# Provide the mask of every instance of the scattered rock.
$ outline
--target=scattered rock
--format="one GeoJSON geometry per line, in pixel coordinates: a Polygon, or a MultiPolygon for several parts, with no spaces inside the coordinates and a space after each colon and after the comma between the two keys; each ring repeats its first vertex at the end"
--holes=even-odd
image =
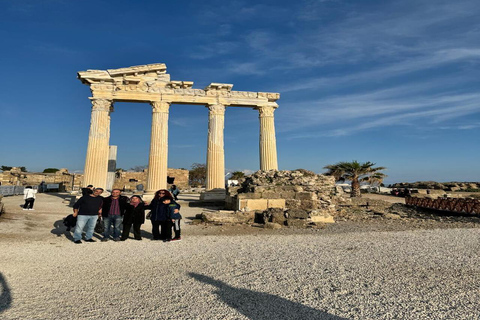
{"type": "Polygon", "coordinates": [[[266,222],[263,227],[266,229],[281,229],[282,227],[283,226],[277,223],[271,222],[266,222]]]}
{"type": "Polygon", "coordinates": [[[193,225],[197,225],[202,223],[204,221],[201,219],[194,218],[196,219],[192,219],[191,224],[193,225]]]}
{"type": "Polygon", "coordinates": [[[389,213],[385,213],[383,216],[388,219],[401,219],[402,217],[400,215],[389,213]]]}
{"type": "Polygon", "coordinates": [[[304,219],[294,219],[288,218],[286,221],[287,226],[291,227],[304,228],[307,226],[307,221],[304,219]]]}
{"type": "Polygon", "coordinates": [[[227,211],[229,212],[221,211],[223,212],[217,211],[202,212],[202,220],[209,223],[216,223],[214,224],[223,223],[233,224],[240,223],[253,223],[255,216],[255,212],[240,212],[242,211],[233,212],[227,211]]]}
{"type": "Polygon", "coordinates": [[[289,209],[286,213],[287,218],[292,219],[307,219],[308,217],[309,216],[307,211],[306,210],[298,209],[289,209]]]}

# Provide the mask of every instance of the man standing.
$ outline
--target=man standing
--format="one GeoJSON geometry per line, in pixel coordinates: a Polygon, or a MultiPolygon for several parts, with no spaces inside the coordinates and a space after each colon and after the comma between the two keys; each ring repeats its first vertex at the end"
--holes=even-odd
{"type": "Polygon", "coordinates": [[[74,233],[74,243],[81,244],[82,232],[86,225],[87,227],[85,239],[86,242],[96,242],[92,238],[95,226],[98,218],[101,217],[102,211],[103,197],[99,196],[105,191],[101,188],[95,188],[92,194],[86,195],[82,197],[74,204],[73,209],[74,211],[73,216],[77,218],[77,221],[74,233]]]}
{"type": "Polygon", "coordinates": [[[82,196],[88,195],[93,193],[94,188],[93,185],[89,185],[85,188],[82,188],[82,196]]]}
{"type": "Polygon", "coordinates": [[[111,195],[105,198],[103,202],[102,215],[104,221],[104,225],[105,229],[104,234],[102,241],[108,241],[110,237],[111,231],[113,225],[113,238],[115,242],[120,240],[121,231],[120,227],[122,223],[124,214],[128,204],[128,198],[121,195],[121,189],[113,189],[111,195]]]}

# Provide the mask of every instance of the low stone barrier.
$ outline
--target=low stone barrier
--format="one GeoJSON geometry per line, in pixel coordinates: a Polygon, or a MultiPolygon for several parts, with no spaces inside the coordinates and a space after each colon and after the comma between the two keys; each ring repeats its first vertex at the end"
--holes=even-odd
{"type": "Polygon", "coordinates": [[[476,214],[480,214],[480,200],[475,199],[455,198],[439,198],[435,199],[424,197],[426,198],[414,197],[405,198],[407,205],[412,206],[423,208],[459,213],[476,214]]]}

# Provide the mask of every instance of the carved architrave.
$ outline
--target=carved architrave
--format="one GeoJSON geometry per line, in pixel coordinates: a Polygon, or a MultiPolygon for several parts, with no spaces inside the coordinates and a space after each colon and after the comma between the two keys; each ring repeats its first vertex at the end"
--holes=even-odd
{"type": "Polygon", "coordinates": [[[259,117],[273,117],[274,115],[275,108],[271,106],[260,106],[256,108],[259,112],[259,117]]]}
{"type": "Polygon", "coordinates": [[[169,74],[167,73],[165,64],[160,63],[158,64],[142,65],[125,68],[102,70],[90,70],[78,72],[78,77],[84,84],[89,85],[94,99],[110,99],[113,101],[139,101],[143,102],[156,100],[167,101],[170,103],[191,104],[203,105],[212,103],[220,103],[224,105],[231,105],[243,107],[255,107],[261,105],[268,105],[275,102],[281,96],[277,93],[232,91],[233,85],[222,83],[212,83],[204,89],[193,89],[193,81],[172,81],[169,74]],[[168,95],[164,98],[161,96],[168,95]]]}
{"type": "Polygon", "coordinates": [[[100,111],[113,112],[113,107],[112,100],[106,99],[91,99],[92,105],[92,111],[100,111]]]}
{"type": "Polygon", "coordinates": [[[221,104],[215,104],[211,105],[208,105],[207,108],[208,108],[210,112],[208,113],[211,115],[221,115],[223,116],[225,114],[226,106],[221,104]]]}
{"type": "Polygon", "coordinates": [[[153,112],[155,112],[168,113],[169,111],[170,103],[163,101],[152,101],[150,103],[152,107],[153,112]]]}

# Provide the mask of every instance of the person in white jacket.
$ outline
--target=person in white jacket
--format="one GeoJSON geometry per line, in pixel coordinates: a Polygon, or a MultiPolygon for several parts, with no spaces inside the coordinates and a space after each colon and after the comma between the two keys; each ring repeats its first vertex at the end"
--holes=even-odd
{"type": "Polygon", "coordinates": [[[35,195],[37,192],[37,190],[35,190],[31,187],[33,186],[26,186],[24,190],[24,197],[25,203],[23,207],[23,210],[34,210],[33,207],[35,200],[35,195]]]}

